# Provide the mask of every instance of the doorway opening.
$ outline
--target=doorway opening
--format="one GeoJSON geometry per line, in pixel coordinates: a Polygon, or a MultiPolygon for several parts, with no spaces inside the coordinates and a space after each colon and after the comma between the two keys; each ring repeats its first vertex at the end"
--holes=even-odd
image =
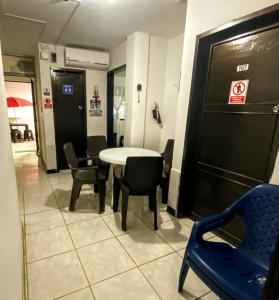
{"type": "Polygon", "coordinates": [[[26,79],[23,81],[19,81],[5,80],[5,87],[7,102],[9,123],[11,139],[14,153],[33,152],[38,153],[38,137],[36,125],[36,112],[35,107],[34,88],[32,79],[26,79]]]}
{"type": "Polygon", "coordinates": [[[107,129],[107,138],[109,147],[123,147],[124,143],[125,115],[125,107],[126,81],[126,66],[123,66],[114,70],[113,70],[108,73],[108,106],[107,129]]]}
{"type": "Polygon", "coordinates": [[[55,130],[56,154],[57,164],[57,171],[65,169],[69,169],[67,163],[63,148],[64,144],[70,142],[73,144],[77,157],[86,157],[86,139],[87,135],[86,116],[86,101],[85,78],[85,71],[57,68],[59,69],[54,68],[51,70],[52,82],[53,102],[53,106],[55,130]]]}

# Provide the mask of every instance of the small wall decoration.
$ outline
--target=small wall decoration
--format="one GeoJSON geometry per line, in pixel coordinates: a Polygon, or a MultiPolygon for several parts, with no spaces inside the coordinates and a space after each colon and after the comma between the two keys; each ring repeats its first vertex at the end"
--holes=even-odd
{"type": "Polygon", "coordinates": [[[45,100],[44,98],[44,108],[47,109],[52,109],[52,100],[50,98],[46,98],[45,100]]]}
{"type": "Polygon", "coordinates": [[[94,110],[89,110],[89,115],[92,116],[102,116],[102,110],[98,109],[92,109],[94,110]]]}
{"type": "Polygon", "coordinates": [[[50,96],[50,89],[48,88],[43,88],[43,92],[44,96],[50,96]]]}
{"type": "Polygon", "coordinates": [[[89,116],[102,116],[101,101],[100,99],[98,86],[94,86],[93,96],[92,98],[94,99],[90,99],[90,103],[89,116]]]}

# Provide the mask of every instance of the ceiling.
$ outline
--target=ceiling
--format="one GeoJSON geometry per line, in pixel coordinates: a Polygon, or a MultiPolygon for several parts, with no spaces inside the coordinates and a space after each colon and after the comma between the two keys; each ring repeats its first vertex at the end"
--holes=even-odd
{"type": "Polygon", "coordinates": [[[141,31],[165,38],[170,38],[182,33],[184,29],[186,10],[186,1],[180,0],[80,0],[71,0],[67,1],[61,0],[0,0],[0,14],[1,42],[4,53],[27,55],[34,55],[37,43],[42,42],[106,50],[110,50],[122,42],[131,33],[135,31],[141,31]]]}

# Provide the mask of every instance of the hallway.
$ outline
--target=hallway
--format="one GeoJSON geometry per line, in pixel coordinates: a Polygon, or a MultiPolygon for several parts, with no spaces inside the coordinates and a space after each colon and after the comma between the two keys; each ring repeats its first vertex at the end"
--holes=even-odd
{"type": "MultiPolygon", "coordinates": [[[[75,212],[69,212],[67,207],[70,195],[72,180],[69,171],[46,175],[38,165],[38,160],[35,153],[14,153],[18,190],[22,219],[25,229],[27,272],[30,300],[57,299],[108,300],[119,299],[123,300],[128,299],[194,299],[213,300],[218,298],[190,271],[186,281],[187,290],[181,294],[177,293],[178,276],[184,252],[185,243],[190,234],[192,221],[185,219],[181,220],[175,219],[166,212],[166,207],[160,204],[160,211],[158,215],[159,228],[156,233],[152,228],[153,217],[146,204],[143,206],[144,199],[137,197],[131,197],[129,204],[128,223],[128,232],[122,233],[120,226],[120,213],[113,214],[109,204],[111,199],[111,192],[108,186],[106,211],[103,215],[98,214],[96,197],[89,186],[83,189],[75,212]]],[[[210,233],[207,238],[213,240],[219,239],[210,233]]]]}

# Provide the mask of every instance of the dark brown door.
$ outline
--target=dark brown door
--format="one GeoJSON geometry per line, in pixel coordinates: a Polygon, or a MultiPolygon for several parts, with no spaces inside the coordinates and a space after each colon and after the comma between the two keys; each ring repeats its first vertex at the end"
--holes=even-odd
{"type": "Polygon", "coordinates": [[[81,157],[85,155],[86,149],[86,109],[85,86],[85,75],[83,71],[52,70],[53,103],[55,127],[56,152],[57,156],[57,168],[60,170],[68,168],[63,149],[63,145],[68,142],[72,142],[74,146],[77,156],[81,157]]]}
{"type": "MultiPolygon", "coordinates": [[[[211,55],[208,73],[207,86],[205,101],[201,117],[201,129],[198,135],[194,169],[189,186],[193,187],[189,190],[191,199],[194,204],[194,213],[202,217],[210,215],[225,209],[240,195],[250,188],[264,182],[269,182],[272,172],[278,147],[278,121],[277,106],[279,102],[279,27],[273,27],[213,45],[211,49],[211,55]],[[229,104],[231,90],[234,89],[235,94],[242,94],[242,89],[247,87],[247,96],[231,98],[234,104],[229,104]]],[[[227,226],[225,230],[234,236],[241,237],[244,233],[242,224],[237,220],[227,226]]]]}

